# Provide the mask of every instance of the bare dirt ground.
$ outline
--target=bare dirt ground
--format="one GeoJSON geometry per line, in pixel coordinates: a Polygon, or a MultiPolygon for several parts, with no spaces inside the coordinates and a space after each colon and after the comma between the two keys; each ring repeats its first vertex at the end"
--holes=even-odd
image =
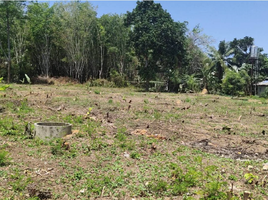
{"type": "MultiPolygon", "coordinates": [[[[207,165],[214,164],[218,166],[217,171],[227,183],[226,190],[232,184],[238,189],[234,192],[239,200],[245,190],[249,190],[260,199],[266,199],[266,182],[267,172],[262,168],[268,159],[268,147],[267,100],[252,98],[235,98],[223,96],[196,94],[146,93],[131,88],[121,89],[88,87],[84,85],[58,82],[54,85],[12,85],[10,89],[0,94],[0,106],[1,131],[0,142],[1,148],[9,152],[11,159],[10,164],[0,167],[0,194],[7,199],[29,199],[37,196],[40,199],[89,199],[93,198],[106,199],[158,198],[169,199],[185,199],[184,193],[168,192],[170,187],[160,190],[147,188],[148,183],[156,181],[155,177],[162,173],[161,179],[168,183],[173,181],[169,176],[171,172],[166,169],[170,162],[176,163],[183,168],[187,168],[180,159],[186,155],[194,163],[195,152],[203,158],[203,162],[207,165]],[[62,141],[45,142],[29,139],[23,134],[26,123],[44,122],[46,121],[73,123],[73,134],[62,141]],[[246,184],[244,177],[246,173],[258,176],[250,184],[246,184]],[[178,148],[187,149],[187,154],[179,153],[178,148]],[[117,180],[115,176],[122,175],[122,180],[117,180]],[[102,176],[109,177],[106,181],[102,180],[102,176]],[[233,174],[237,178],[230,178],[233,174]],[[153,168],[149,174],[148,169],[153,168]],[[111,185],[116,182],[116,186],[111,185]]],[[[189,198],[197,199],[206,195],[188,191],[189,198]]],[[[197,185],[192,188],[200,188],[205,187],[197,185]]],[[[204,169],[196,166],[200,171],[204,169]]]]}

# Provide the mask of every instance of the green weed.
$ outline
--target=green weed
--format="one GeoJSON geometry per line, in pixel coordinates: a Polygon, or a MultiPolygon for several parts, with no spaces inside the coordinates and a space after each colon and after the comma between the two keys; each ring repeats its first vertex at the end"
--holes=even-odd
{"type": "Polygon", "coordinates": [[[244,177],[246,180],[246,182],[250,184],[253,183],[253,182],[258,180],[258,176],[251,173],[246,173],[244,176],[244,177]]]}
{"type": "Polygon", "coordinates": [[[95,140],[94,138],[88,147],[89,152],[90,151],[95,150],[95,151],[99,151],[108,146],[107,145],[105,142],[103,142],[101,138],[95,138],[95,140]]]}
{"type": "Polygon", "coordinates": [[[230,180],[237,181],[238,179],[235,175],[231,175],[227,178],[230,180]]]}
{"type": "Polygon", "coordinates": [[[148,188],[150,192],[151,191],[153,193],[157,193],[157,195],[159,195],[164,192],[167,191],[168,187],[168,183],[166,181],[162,180],[158,180],[148,184],[148,188]]]}
{"type": "Polygon", "coordinates": [[[13,190],[17,192],[21,192],[21,191],[25,190],[26,186],[30,183],[32,182],[32,181],[31,177],[26,177],[25,175],[21,174],[20,174],[18,169],[14,169],[14,173],[10,175],[11,181],[9,183],[13,190]]]}
{"type": "MultiPolygon", "coordinates": [[[[2,91],[6,90],[9,86],[10,85],[3,85],[1,83],[0,88],[0,91],[2,91]]],[[[2,76],[0,79],[0,83],[2,82],[3,78],[2,76]]]]}
{"type": "Polygon", "coordinates": [[[138,159],[142,156],[137,152],[132,152],[130,155],[131,158],[134,159],[138,159]]]}
{"type": "Polygon", "coordinates": [[[181,195],[187,192],[188,192],[188,188],[190,188],[199,185],[200,181],[202,177],[202,172],[199,171],[195,168],[191,167],[186,171],[184,172],[177,164],[173,163],[172,162],[170,166],[173,170],[171,174],[172,180],[173,180],[171,186],[172,194],[175,195],[181,195]]]}
{"type": "Polygon", "coordinates": [[[147,104],[149,104],[149,100],[148,99],[144,99],[144,103],[147,104]]]}
{"type": "Polygon", "coordinates": [[[125,133],[126,133],[126,128],[122,127],[124,128],[119,128],[117,132],[116,137],[119,141],[123,142],[124,140],[125,142],[127,137],[125,133]]]}
{"type": "Polygon", "coordinates": [[[4,166],[8,164],[11,159],[9,156],[9,153],[8,152],[4,150],[0,150],[0,166],[4,166]]]}
{"type": "Polygon", "coordinates": [[[185,100],[185,102],[190,103],[192,101],[191,98],[187,97],[185,100]]]}
{"type": "Polygon", "coordinates": [[[217,180],[214,180],[214,181],[207,183],[205,187],[200,193],[203,194],[203,197],[199,199],[205,200],[209,199],[213,200],[222,199],[226,199],[227,197],[225,190],[226,191],[227,182],[221,182],[217,180]]]}
{"type": "Polygon", "coordinates": [[[154,114],[153,115],[156,120],[159,120],[160,119],[162,115],[159,111],[155,110],[154,109],[154,114]]]}

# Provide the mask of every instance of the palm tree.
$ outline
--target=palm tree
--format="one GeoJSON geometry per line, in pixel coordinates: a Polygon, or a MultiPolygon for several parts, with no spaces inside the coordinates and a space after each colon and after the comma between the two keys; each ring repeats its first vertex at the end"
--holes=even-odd
{"type": "Polygon", "coordinates": [[[228,68],[232,68],[232,66],[231,62],[232,58],[230,56],[233,54],[234,50],[230,47],[230,43],[229,42],[221,41],[219,45],[219,49],[217,50],[213,47],[210,48],[211,53],[209,54],[211,57],[215,65],[215,70],[216,74],[215,74],[218,79],[218,82],[221,83],[222,77],[223,79],[224,71],[228,68]]]}
{"type": "Polygon", "coordinates": [[[201,68],[199,73],[202,78],[202,82],[203,88],[208,90],[209,82],[209,78],[210,78],[215,66],[211,59],[209,58],[205,58],[207,59],[204,59],[202,63],[203,67],[201,68]]]}

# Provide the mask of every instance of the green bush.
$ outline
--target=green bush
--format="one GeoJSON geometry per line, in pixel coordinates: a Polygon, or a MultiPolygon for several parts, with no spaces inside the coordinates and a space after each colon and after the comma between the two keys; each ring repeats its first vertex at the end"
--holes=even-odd
{"type": "Polygon", "coordinates": [[[199,199],[205,200],[209,199],[212,200],[223,199],[227,199],[226,192],[223,191],[226,191],[227,182],[212,181],[212,182],[207,183],[205,187],[202,191],[204,197],[199,199]]]}
{"type": "Polygon", "coordinates": [[[234,95],[232,96],[239,95],[244,95],[247,91],[248,86],[250,77],[249,76],[245,71],[236,72],[234,71],[228,70],[226,73],[222,83],[222,92],[228,95],[234,95]]]}
{"type": "Polygon", "coordinates": [[[105,79],[96,79],[94,80],[90,80],[88,84],[89,87],[114,87],[115,85],[114,83],[109,81],[105,79]]]}
{"type": "Polygon", "coordinates": [[[265,88],[264,93],[263,91],[260,95],[260,97],[264,98],[268,98],[268,88],[265,88]]]}
{"type": "Polygon", "coordinates": [[[193,75],[187,76],[189,75],[185,76],[186,87],[186,91],[189,91],[196,92],[200,91],[200,85],[199,81],[195,78],[195,75],[193,75]]]}
{"type": "Polygon", "coordinates": [[[115,84],[116,87],[126,87],[128,86],[128,82],[126,81],[125,77],[120,75],[116,70],[112,70],[110,73],[110,77],[111,81],[115,84]]]}

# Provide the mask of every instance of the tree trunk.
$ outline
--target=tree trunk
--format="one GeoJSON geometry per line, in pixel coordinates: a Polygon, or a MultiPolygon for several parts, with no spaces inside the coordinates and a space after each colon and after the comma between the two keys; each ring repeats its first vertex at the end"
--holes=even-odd
{"type": "Polygon", "coordinates": [[[100,62],[101,60],[100,66],[99,75],[99,79],[103,78],[102,77],[103,67],[104,58],[102,57],[104,57],[103,52],[103,48],[101,44],[100,49],[100,54],[101,58],[100,62]]]}
{"type": "Polygon", "coordinates": [[[147,76],[146,83],[146,92],[150,91],[149,90],[149,78],[147,76]]]}
{"type": "MultiPolygon", "coordinates": [[[[149,90],[149,80],[150,82],[148,75],[148,74],[146,76],[146,92],[150,91],[149,90]]],[[[145,68],[149,67],[148,66],[148,58],[146,58],[145,68]]],[[[147,71],[147,69],[145,70],[147,71]]],[[[147,72],[145,72],[147,73],[149,73],[147,72]]]]}
{"type": "Polygon", "coordinates": [[[7,79],[7,83],[10,83],[10,74],[11,64],[11,60],[10,45],[10,25],[9,16],[9,12],[8,8],[6,13],[7,23],[7,34],[8,50],[8,61],[7,74],[8,72],[7,79]]]}

